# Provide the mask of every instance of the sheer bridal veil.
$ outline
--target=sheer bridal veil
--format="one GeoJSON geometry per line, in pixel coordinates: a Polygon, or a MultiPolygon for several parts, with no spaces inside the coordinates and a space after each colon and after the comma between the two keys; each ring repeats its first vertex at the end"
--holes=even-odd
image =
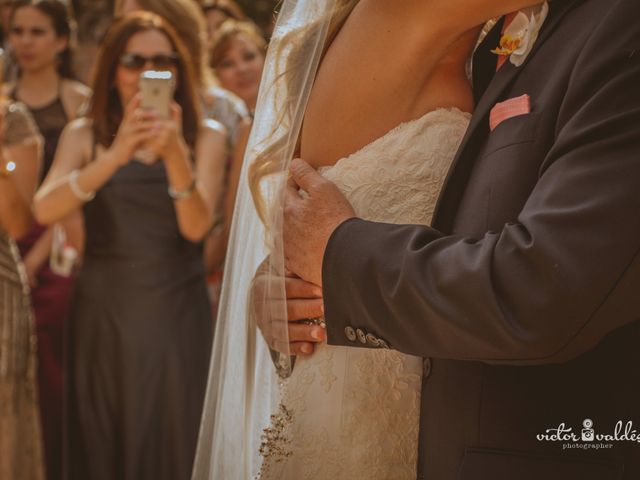
{"type": "Polygon", "coordinates": [[[342,0],[285,0],[281,8],[266,59],[256,115],[242,171],[230,239],[199,440],[192,480],[247,480],[260,477],[264,454],[282,451],[282,433],[278,428],[286,419],[287,411],[279,410],[282,379],[290,374],[292,366],[288,353],[276,355],[274,359],[256,324],[255,315],[249,315],[249,294],[256,271],[261,265],[270,267],[267,286],[251,303],[261,314],[260,323],[288,346],[284,283],[282,279],[284,268],[281,231],[283,188],[289,163],[295,153],[304,112],[326,41],[334,9],[342,0]],[[260,178],[258,197],[264,201],[254,202],[249,184],[257,184],[260,178]],[[255,208],[262,203],[264,208],[255,208]]]}

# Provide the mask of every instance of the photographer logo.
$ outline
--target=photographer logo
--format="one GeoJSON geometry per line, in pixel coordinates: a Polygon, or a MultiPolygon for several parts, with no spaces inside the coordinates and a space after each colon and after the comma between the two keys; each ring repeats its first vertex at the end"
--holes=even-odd
{"type": "Polygon", "coordinates": [[[541,442],[556,442],[562,445],[562,449],[609,449],[613,448],[615,443],[626,442],[631,442],[640,443],[640,433],[634,427],[632,421],[618,421],[613,428],[613,433],[600,433],[595,430],[595,422],[589,418],[585,418],[582,423],[582,427],[580,435],[565,423],[560,423],[557,428],[546,429],[545,432],[537,435],[537,440],[541,442]]]}

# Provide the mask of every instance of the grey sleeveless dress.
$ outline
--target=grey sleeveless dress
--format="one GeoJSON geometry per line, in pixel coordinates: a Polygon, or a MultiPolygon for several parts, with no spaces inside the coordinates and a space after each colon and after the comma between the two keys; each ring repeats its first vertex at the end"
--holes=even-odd
{"type": "Polygon", "coordinates": [[[67,472],[71,480],[189,480],[192,469],[206,384],[212,335],[212,322],[206,289],[201,245],[188,241],[180,234],[174,204],[167,192],[167,177],[163,161],[148,166],[134,160],[118,170],[84,207],[86,234],[85,257],[71,304],[69,320],[67,472]]]}

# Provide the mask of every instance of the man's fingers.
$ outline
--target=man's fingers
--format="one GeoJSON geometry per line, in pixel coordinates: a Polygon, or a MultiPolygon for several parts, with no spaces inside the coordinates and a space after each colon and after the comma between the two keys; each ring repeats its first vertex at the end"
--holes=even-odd
{"type": "Polygon", "coordinates": [[[290,169],[292,180],[302,189],[307,192],[311,192],[320,184],[325,181],[321,175],[306,162],[300,159],[294,159],[291,164],[290,169]]]}
{"type": "Polygon", "coordinates": [[[289,322],[319,317],[323,315],[323,299],[293,299],[287,301],[287,313],[289,322]]]}
{"type": "Polygon", "coordinates": [[[314,348],[315,348],[313,343],[303,342],[296,342],[290,344],[290,354],[297,356],[306,356],[310,355],[314,352],[314,348]]]}
{"type": "MultiPolygon", "coordinates": [[[[298,299],[317,299],[322,298],[322,288],[314,284],[293,276],[288,276],[284,278],[285,293],[287,301],[298,299]]],[[[266,277],[254,280],[253,291],[253,295],[254,301],[261,299],[269,300],[265,295],[269,290],[270,283],[268,278],[266,277]]],[[[271,300],[278,301],[279,294],[274,298],[269,298],[271,300]]]]}
{"type": "Polygon", "coordinates": [[[309,355],[313,353],[315,349],[315,344],[311,342],[292,342],[288,344],[280,341],[273,342],[270,346],[271,349],[288,355],[297,355],[295,356],[304,355],[309,355]]]}
{"type": "Polygon", "coordinates": [[[285,286],[286,296],[288,300],[297,299],[314,299],[322,297],[322,288],[298,278],[287,277],[285,280],[285,286]]]}
{"type": "Polygon", "coordinates": [[[312,325],[289,323],[289,342],[305,342],[316,343],[324,341],[326,337],[326,333],[325,329],[317,325],[312,325]]]}

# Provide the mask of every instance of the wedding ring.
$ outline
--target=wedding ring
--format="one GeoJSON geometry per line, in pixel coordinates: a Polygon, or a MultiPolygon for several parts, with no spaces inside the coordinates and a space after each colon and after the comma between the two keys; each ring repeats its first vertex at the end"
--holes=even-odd
{"type": "Polygon", "coordinates": [[[326,329],[326,323],[323,317],[311,317],[313,318],[309,318],[301,320],[298,323],[306,325],[317,325],[325,329],[326,329]]]}

